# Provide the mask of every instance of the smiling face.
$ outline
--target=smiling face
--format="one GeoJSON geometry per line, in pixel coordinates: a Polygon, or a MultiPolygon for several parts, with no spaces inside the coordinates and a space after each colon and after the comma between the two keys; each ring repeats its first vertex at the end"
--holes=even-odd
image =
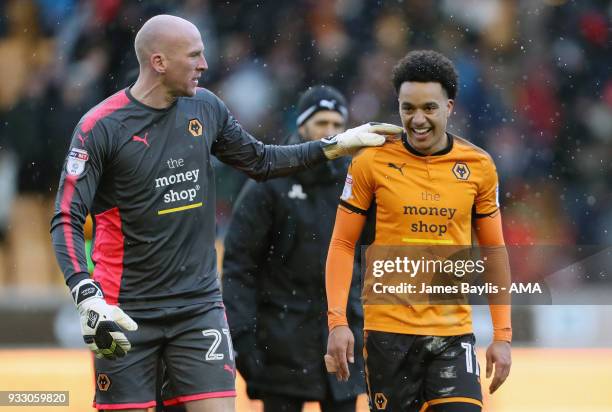
{"type": "Polygon", "coordinates": [[[435,153],[444,149],[447,144],[446,130],[448,118],[452,111],[454,101],[448,97],[440,82],[403,82],[398,92],[399,111],[402,123],[408,137],[408,142],[414,149],[423,154],[428,155],[435,153]]]}

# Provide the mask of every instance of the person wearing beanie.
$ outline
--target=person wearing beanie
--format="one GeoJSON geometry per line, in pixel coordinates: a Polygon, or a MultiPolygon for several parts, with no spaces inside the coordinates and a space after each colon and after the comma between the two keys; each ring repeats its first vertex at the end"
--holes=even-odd
{"type": "MultiPolygon", "coordinates": [[[[297,115],[296,124],[299,129],[302,126],[318,112],[335,112],[339,113],[346,123],[348,116],[348,111],[346,101],[343,95],[336,89],[330,86],[324,85],[320,85],[308,88],[301,96],[298,102],[297,107],[298,117],[297,115]]],[[[324,133],[320,138],[327,136],[324,133]]],[[[343,126],[342,131],[345,130],[343,126]]]]}
{"type": "MultiPolygon", "coordinates": [[[[235,350],[237,368],[246,381],[248,397],[263,400],[265,412],[299,412],[306,401],[318,401],[323,412],[355,412],[357,395],[365,392],[364,362],[362,356],[356,356],[355,363],[351,364],[351,378],[346,382],[339,382],[326,372],[323,360],[327,339],[324,265],[337,207],[348,165],[347,160],[337,159],[293,176],[262,183],[247,182],[238,197],[226,239],[223,269],[223,296],[235,350]]],[[[303,92],[297,105],[296,132],[287,138],[286,145],[315,140],[344,131],[348,120],[347,104],[343,95],[333,87],[319,84],[303,92]]],[[[356,337],[356,347],[360,346],[362,316],[359,285],[359,265],[356,264],[350,293],[348,314],[356,337]]]]}

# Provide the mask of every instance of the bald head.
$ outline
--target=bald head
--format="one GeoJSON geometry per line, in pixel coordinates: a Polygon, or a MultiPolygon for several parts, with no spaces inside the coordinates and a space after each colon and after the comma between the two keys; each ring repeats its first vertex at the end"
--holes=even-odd
{"type": "Polygon", "coordinates": [[[180,17],[169,15],[157,15],[146,21],[142,27],[138,32],[135,39],[135,49],[138,61],[141,69],[147,65],[151,56],[156,53],[160,53],[166,55],[170,54],[186,43],[201,38],[198,28],[190,22],[180,17]]]}
{"type": "Polygon", "coordinates": [[[202,74],[208,67],[204,54],[204,46],[198,29],[192,23],[179,17],[168,15],[158,15],[148,20],[137,33],[135,41],[135,49],[139,63],[140,70],[138,78],[132,89],[136,94],[140,93],[141,98],[148,99],[157,107],[162,107],[176,98],[182,96],[192,96],[196,94],[199,80],[202,74]]]}

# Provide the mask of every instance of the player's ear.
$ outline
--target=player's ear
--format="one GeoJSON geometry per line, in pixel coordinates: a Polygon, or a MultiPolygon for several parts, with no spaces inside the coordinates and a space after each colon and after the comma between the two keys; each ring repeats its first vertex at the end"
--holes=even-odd
{"type": "Polygon", "coordinates": [[[452,113],[454,106],[454,100],[452,99],[448,99],[447,102],[447,117],[449,117],[452,113]]]}
{"type": "Polygon", "coordinates": [[[154,71],[160,74],[164,74],[166,71],[166,61],[165,56],[161,53],[153,53],[150,57],[150,63],[154,71]]]}

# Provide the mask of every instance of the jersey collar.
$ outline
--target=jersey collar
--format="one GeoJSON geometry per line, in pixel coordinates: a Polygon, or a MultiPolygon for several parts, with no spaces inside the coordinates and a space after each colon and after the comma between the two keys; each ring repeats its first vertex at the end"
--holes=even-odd
{"type": "Polygon", "coordinates": [[[147,105],[141,102],[134,97],[131,92],[131,88],[134,84],[129,85],[125,90],[126,94],[131,101],[138,106],[139,106],[147,110],[159,113],[163,113],[168,111],[174,107],[177,103],[178,99],[177,97],[171,105],[165,108],[155,108],[147,105]]]}
{"type": "Polygon", "coordinates": [[[404,131],[402,134],[401,139],[404,146],[409,152],[415,155],[420,157],[433,156],[439,156],[447,154],[452,150],[453,146],[454,139],[452,134],[446,133],[448,140],[447,146],[443,149],[435,153],[428,155],[421,153],[414,149],[409,143],[407,137],[407,133],[404,131]]]}

